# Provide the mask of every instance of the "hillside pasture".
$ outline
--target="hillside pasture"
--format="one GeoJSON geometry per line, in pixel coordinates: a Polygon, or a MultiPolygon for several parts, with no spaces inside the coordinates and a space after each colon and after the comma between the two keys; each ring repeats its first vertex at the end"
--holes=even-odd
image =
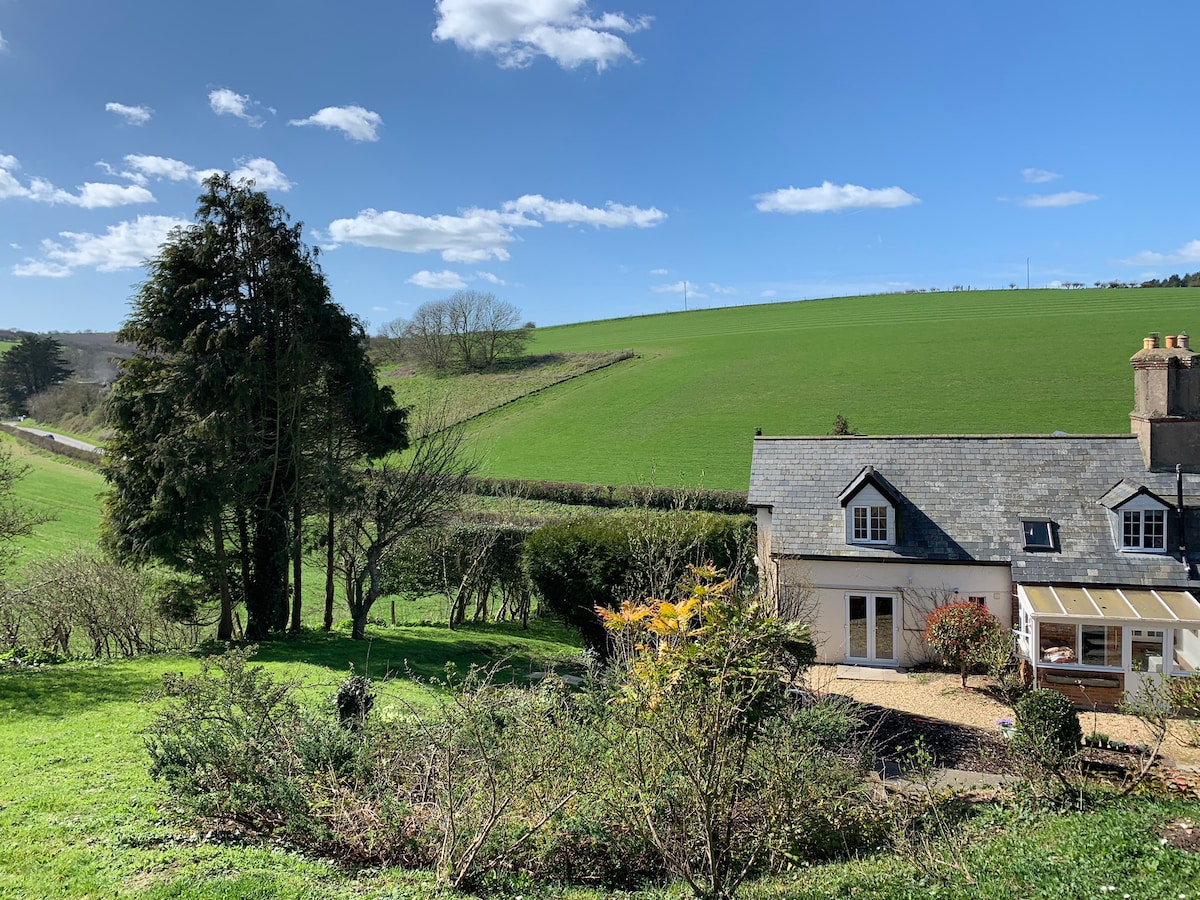
{"type": "Polygon", "coordinates": [[[629,352],[605,351],[538,354],[502,361],[491,371],[440,375],[423,372],[412,366],[399,366],[382,370],[379,381],[393,389],[399,406],[411,408],[414,422],[420,424],[423,415],[445,420],[443,424],[453,424],[465,421],[551,387],[618,363],[630,356],[629,352]]]}
{"type": "Polygon", "coordinates": [[[1200,289],[952,292],[874,296],[702,310],[538,329],[530,351],[541,354],[633,348],[637,358],[554,387],[476,419],[473,427],[487,460],[486,475],[621,484],[644,483],[746,489],[753,433],[760,426],[767,435],[826,434],[839,413],[861,434],[1017,433],[1127,433],[1133,388],[1129,361],[1148,332],[1200,331],[1200,289]]]}
{"type": "Polygon", "coordinates": [[[37,512],[51,517],[50,521],[37,526],[33,534],[20,540],[21,559],[32,559],[64,553],[83,547],[94,547],[98,539],[101,509],[99,497],[106,484],[97,469],[37,450],[9,435],[0,434],[0,450],[10,453],[16,464],[28,467],[25,476],[15,486],[16,499],[37,512]]]}

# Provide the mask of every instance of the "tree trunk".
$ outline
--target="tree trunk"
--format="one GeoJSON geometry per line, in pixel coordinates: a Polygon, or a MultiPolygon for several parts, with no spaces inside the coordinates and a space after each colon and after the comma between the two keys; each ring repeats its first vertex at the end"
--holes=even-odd
{"type": "Polygon", "coordinates": [[[218,508],[213,515],[214,547],[218,570],[218,580],[220,603],[220,616],[216,638],[220,641],[233,641],[233,624],[232,605],[229,586],[223,531],[221,519],[221,512],[218,508]]]}
{"type": "Polygon", "coordinates": [[[299,492],[298,490],[293,505],[292,530],[292,540],[293,596],[290,631],[295,635],[301,631],[302,606],[302,541],[301,537],[302,521],[302,513],[299,492]]]}
{"type": "Polygon", "coordinates": [[[326,536],[326,568],[325,591],[324,628],[326,632],[331,631],[333,624],[335,585],[335,511],[331,496],[329,503],[326,536]]]}

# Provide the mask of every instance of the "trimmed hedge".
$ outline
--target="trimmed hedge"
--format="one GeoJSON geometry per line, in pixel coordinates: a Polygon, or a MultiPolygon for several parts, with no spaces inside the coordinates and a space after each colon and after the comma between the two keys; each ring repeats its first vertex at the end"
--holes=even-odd
{"type": "Polygon", "coordinates": [[[581,483],[493,478],[475,478],[470,481],[470,490],[479,496],[512,497],[571,505],[604,508],[640,508],[660,510],[687,510],[733,515],[747,514],[747,492],[677,488],[635,485],[619,486],[581,483]]]}
{"type": "Polygon", "coordinates": [[[10,434],[17,438],[41,449],[79,461],[93,465],[99,465],[102,457],[101,452],[86,450],[68,445],[58,441],[5,424],[0,424],[0,430],[10,434]]]}
{"type": "Polygon", "coordinates": [[[754,551],[755,527],[751,517],[720,515],[704,512],[639,510],[585,515],[539,528],[524,542],[525,569],[546,610],[581,632],[585,646],[604,656],[607,652],[607,637],[595,607],[617,608],[623,600],[643,600],[657,592],[660,599],[671,599],[668,592],[679,582],[687,565],[712,564],[736,578],[746,573],[754,551]]]}

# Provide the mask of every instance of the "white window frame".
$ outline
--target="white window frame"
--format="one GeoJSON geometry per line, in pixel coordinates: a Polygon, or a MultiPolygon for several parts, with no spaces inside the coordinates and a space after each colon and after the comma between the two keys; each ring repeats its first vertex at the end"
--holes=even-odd
{"type": "Polygon", "coordinates": [[[895,544],[896,532],[896,515],[894,506],[877,490],[872,486],[866,486],[845,508],[846,541],[850,544],[869,546],[889,546],[895,544]],[[860,514],[864,517],[866,537],[857,537],[856,519],[860,514]],[[874,536],[878,533],[878,513],[881,509],[883,513],[884,534],[882,539],[874,536]],[[874,510],[877,516],[871,515],[874,510]]]}
{"type": "Polygon", "coordinates": [[[1119,525],[1121,549],[1124,551],[1150,553],[1166,553],[1166,543],[1167,519],[1166,510],[1159,507],[1151,509],[1121,509],[1119,525]],[[1158,541],[1156,545],[1147,545],[1147,519],[1152,517],[1158,518],[1158,541]],[[1136,543],[1127,540],[1129,529],[1127,523],[1136,521],[1137,535],[1136,543]]]}

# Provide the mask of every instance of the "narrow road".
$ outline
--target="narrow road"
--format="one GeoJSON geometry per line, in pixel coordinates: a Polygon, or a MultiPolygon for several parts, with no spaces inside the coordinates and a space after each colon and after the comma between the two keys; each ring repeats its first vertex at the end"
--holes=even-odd
{"type": "Polygon", "coordinates": [[[103,453],[102,449],[95,445],[67,436],[48,431],[44,429],[26,427],[14,421],[6,423],[17,429],[37,436],[50,438],[65,445],[92,452],[103,453]]]}

